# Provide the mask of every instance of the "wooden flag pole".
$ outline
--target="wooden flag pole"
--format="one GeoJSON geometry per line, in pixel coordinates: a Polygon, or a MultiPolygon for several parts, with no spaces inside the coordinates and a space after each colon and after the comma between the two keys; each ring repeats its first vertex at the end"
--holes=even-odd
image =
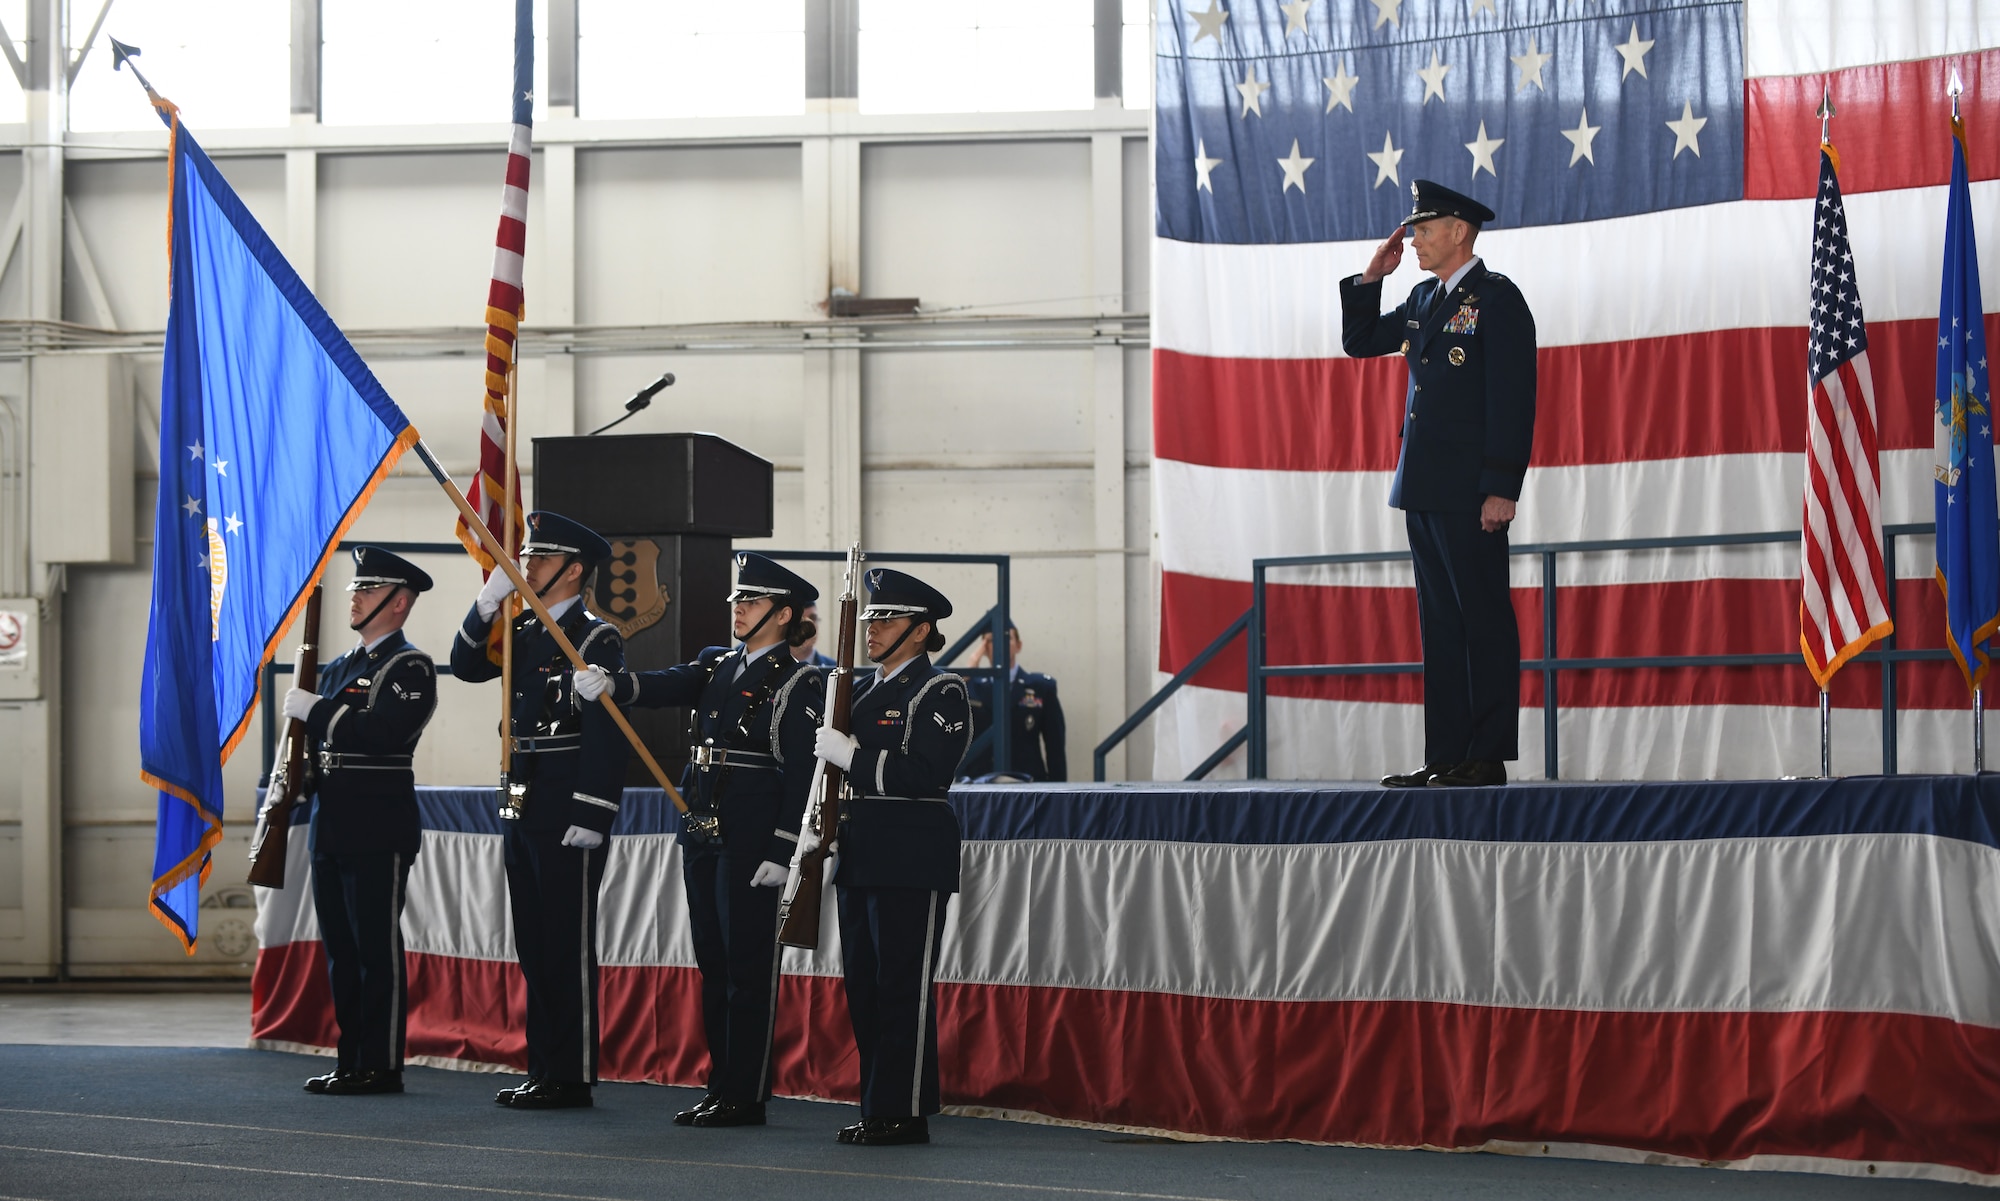
{"type": "MultiPolygon", "coordinates": [[[[501,742],[500,793],[502,804],[507,803],[511,778],[513,732],[512,701],[513,656],[511,631],[517,610],[516,597],[510,594],[502,603],[498,616],[502,624],[501,651],[500,737],[501,742]]],[[[511,559],[517,536],[515,514],[518,503],[518,477],[516,467],[516,393],[517,365],[510,362],[507,373],[504,404],[503,521],[502,546],[511,559]]]]}
{"type": "MultiPolygon", "coordinates": [[[[419,438],[414,447],[417,454],[501,568],[514,583],[519,595],[546,628],[574,669],[583,670],[587,665],[542,601],[530,588],[515,561],[508,556],[423,440],[419,438]]],[[[599,698],[601,703],[656,781],[679,811],[688,811],[685,800],[613,701],[608,691],[599,698]]]]}

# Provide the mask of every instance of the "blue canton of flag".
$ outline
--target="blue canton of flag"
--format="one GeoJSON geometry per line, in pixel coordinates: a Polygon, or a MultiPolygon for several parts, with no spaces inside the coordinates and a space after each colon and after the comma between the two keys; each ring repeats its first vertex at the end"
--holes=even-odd
{"type": "Polygon", "coordinates": [[[1264,243],[1381,240],[1410,210],[1409,183],[1425,177],[1478,198],[1507,226],[1568,223],[1742,198],[1744,177],[1742,4],[1681,0],[1609,0],[1585,16],[1568,0],[1163,0],[1158,19],[1156,122],[1158,235],[1187,242],[1264,243]]]}
{"type": "Polygon", "coordinates": [[[142,777],[160,790],[151,910],[194,952],[199,900],[224,815],[222,766],[247,731],[263,667],[371,491],[418,434],[177,118],[171,106],[157,100],[171,129],[171,297],[164,358],[152,611],[142,685],[140,728],[142,777]]]}
{"type": "Polygon", "coordinates": [[[1937,339],[1935,468],[1936,576],[1946,600],[1948,642],[1971,688],[1979,688],[1990,662],[1986,641],[2000,628],[2000,514],[1996,514],[1993,435],[1973,211],[1969,193],[1963,124],[1954,118],[1953,162],[1946,221],[1945,248],[1937,339]]]}

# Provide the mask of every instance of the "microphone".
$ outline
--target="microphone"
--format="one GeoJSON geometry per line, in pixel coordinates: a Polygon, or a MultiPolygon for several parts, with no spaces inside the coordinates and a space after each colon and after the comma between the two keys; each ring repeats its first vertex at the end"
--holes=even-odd
{"type": "Polygon", "coordinates": [[[659,378],[637,392],[624,403],[624,413],[610,422],[590,432],[589,436],[598,435],[614,427],[647,408],[655,395],[676,382],[676,376],[671,371],[662,373],[659,378]]]}

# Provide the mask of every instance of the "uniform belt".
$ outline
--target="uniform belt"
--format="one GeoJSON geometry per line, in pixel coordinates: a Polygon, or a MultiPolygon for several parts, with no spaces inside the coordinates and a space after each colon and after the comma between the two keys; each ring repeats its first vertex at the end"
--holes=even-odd
{"type": "Polygon", "coordinates": [[[722,767],[770,770],[778,770],[780,765],[777,759],[769,754],[702,745],[690,746],[691,763],[698,769],[707,770],[722,767]]]}
{"type": "Polygon", "coordinates": [[[411,770],[413,766],[413,755],[371,755],[338,753],[321,750],[317,755],[317,763],[322,771],[343,770],[411,770]]]}
{"type": "Polygon", "coordinates": [[[518,753],[549,753],[581,750],[581,732],[569,734],[551,735],[513,739],[513,750],[518,753]]]}

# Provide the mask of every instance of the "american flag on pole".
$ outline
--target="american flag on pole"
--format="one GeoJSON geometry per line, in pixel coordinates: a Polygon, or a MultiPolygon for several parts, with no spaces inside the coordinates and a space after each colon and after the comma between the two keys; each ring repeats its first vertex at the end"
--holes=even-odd
{"type": "MultiPolygon", "coordinates": [[[[506,403],[509,370],[514,365],[518,326],[523,314],[523,259],[525,247],[532,129],[534,63],[533,0],[516,0],[516,30],[512,98],[512,127],[486,315],[486,388],[480,433],[479,468],[466,492],[468,501],[497,540],[505,541],[505,499],[511,473],[515,500],[514,541],[508,551],[517,550],[523,525],[517,470],[506,458],[506,403]]],[[[495,562],[461,516],[456,535],[487,574],[494,570],[495,562]]]]}
{"type": "Polygon", "coordinates": [[[1808,348],[1810,384],[1802,544],[1801,644],[1810,673],[1823,690],[1843,664],[1894,629],[1888,614],[1880,499],[1876,401],[1867,352],[1867,336],[1833,147],[1822,146],[1814,220],[1808,348]]]}

